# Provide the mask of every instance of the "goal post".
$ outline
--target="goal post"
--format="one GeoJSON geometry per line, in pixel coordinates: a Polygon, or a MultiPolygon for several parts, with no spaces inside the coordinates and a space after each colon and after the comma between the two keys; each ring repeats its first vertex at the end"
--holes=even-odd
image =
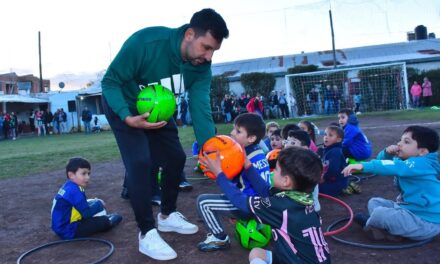
{"type": "MultiPolygon", "coordinates": [[[[408,109],[409,107],[409,97],[406,67],[406,63],[391,63],[386,64],[338,69],[296,74],[289,74],[285,76],[286,88],[286,96],[294,95],[298,116],[307,115],[311,115],[334,114],[342,108],[349,108],[361,112],[367,112],[408,109]]],[[[288,108],[292,109],[291,104],[288,108]]]]}

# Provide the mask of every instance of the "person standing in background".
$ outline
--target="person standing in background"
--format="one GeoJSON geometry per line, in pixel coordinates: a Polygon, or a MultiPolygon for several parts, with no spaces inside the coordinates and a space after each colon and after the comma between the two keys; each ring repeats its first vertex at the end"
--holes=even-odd
{"type": "Polygon", "coordinates": [[[278,103],[279,101],[279,106],[283,120],[289,118],[289,112],[287,103],[287,99],[284,91],[282,91],[279,96],[278,103]]]}
{"type": "Polygon", "coordinates": [[[34,133],[35,131],[35,114],[33,110],[31,108],[29,115],[29,123],[31,132],[34,133]]]}
{"type": "Polygon", "coordinates": [[[333,108],[332,110],[337,113],[338,112],[339,112],[340,107],[340,103],[341,95],[337,86],[338,85],[333,85],[333,108]]]}
{"type": "Polygon", "coordinates": [[[90,110],[88,110],[88,107],[85,107],[82,112],[82,120],[84,124],[84,130],[85,134],[90,134],[91,132],[91,128],[92,114],[90,110]]]}
{"type": "Polygon", "coordinates": [[[424,81],[422,85],[423,91],[422,90],[423,100],[423,106],[427,107],[430,106],[430,99],[432,96],[432,88],[431,83],[427,77],[424,77],[424,81]]]}
{"type": "Polygon", "coordinates": [[[413,107],[416,108],[420,106],[420,97],[422,93],[422,89],[420,85],[419,85],[417,81],[414,81],[413,85],[411,87],[410,92],[412,96],[413,107]]]}

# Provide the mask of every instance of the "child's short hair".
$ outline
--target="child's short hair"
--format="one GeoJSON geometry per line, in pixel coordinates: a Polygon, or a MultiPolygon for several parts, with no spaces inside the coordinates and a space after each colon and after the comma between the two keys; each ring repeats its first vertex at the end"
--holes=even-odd
{"type": "Polygon", "coordinates": [[[295,190],[302,192],[311,192],[314,187],[319,183],[323,171],[323,167],[322,163],[320,159],[316,154],[309,150],[298,147],[290,147],[282,150],[279,154],[278,159],[278,163],[281,170],[281,175],[285,176],[286,175],[290,177],[294,182],[295,186],[295,190]]]}
{"type": "Polygon", "coordinates": [[[344,130],[339,127],[340,126],[336,126],[330,125],[332,126],[328,126],[326,129],[335,132],[338,137],[339,138],[343,140],[344,138],[344,130]]]}
{"type": "Polygon", "coordinates": [[[91,169],[91,165],[90,164],[87,160],[80,157],[74,157],[69,160],[66,166],[66,175],[68,178],[68,173],[71,172],[76,173],[78,169],[82,168],[91,169]]]}
{"type": "Polygon", "coordinates": [[[418,148],[427,148],[430,153],[432,152],[436,152],[438,150],[439,146],[439,137],[438,133],[434,130],[430,128],[423,126],[410,126],[405,129],[403,133],[407,133],[410,132],[412,136],[412,139],[416,141],[417,143],[418,148]]]}
{"type": "Polygon", "coordinates": [[[342,109],[337,113],[340,114],[346,114],[348,116],[353,115],[355,114],[353,110],[348,108],[344,108],[342,109]]]}
{"type": "Polygon", "coordinates": [[[302,130],[290,130],[288,134],[288,137],[293,137],[298,140],[299,140],[302,146],[310,147],[311,141],[310,137],[308,133],[302,130]]]}
{"type": "Polygon", "coordinates": [[[270,128],[274,127],[278,129],[280,128],[280,126],[277,122],[271,121],[272,122],[268,122],[266,125],[266,133],[268,132],[270,128]]]}
{"type": "Polygon", "coordinates": [[[283,127],[281,134],[282,138],[285,140],[286,140],[288,136],[288,132],[292,130],[300,130],[300,127],[298,125],[294,124],[287,124],[287,125],[283,127]]]}
{"type": "Polygon", "coordinates": [[[272,136],[277,136],[281,138],[281,129],[279,129],[275,130],[272,134],[272,136]]]}
{"type": "Polygon", "coordinates": [[[265,136],[265,124],[263,120],[259,115],[252,113],[243,113],[239,115],[234,119],[234,123],[236,126],[243,127],[246,131],[249,137],[250,136],[256,136],[256,140],[255,143],[259,143],[261,139],[265,136]]]}

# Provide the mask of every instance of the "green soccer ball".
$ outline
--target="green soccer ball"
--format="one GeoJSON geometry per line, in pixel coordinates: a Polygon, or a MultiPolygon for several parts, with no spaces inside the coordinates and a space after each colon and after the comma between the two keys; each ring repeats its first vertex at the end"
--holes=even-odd
{"type": "Polygon", "coordinates": [[[155,84],[146,87],[141,85],[142,91],[138,94],[136,105],[138,113],[141,114],[148,112],[151,114],[147,119],[148,122],[153,123],[164,121],[168,121],[173,115],[175,111],[176,107],[176,101],[174,95],[170,90],[159,84],[155,84]]]}
{"type": "Polygon", "coordinates": [[[235,228],[235,235],[241,246],[245,248],[250,250],[256,247],[261,248],[265,247],[269,242],[272,235],[272,231],[270,226],[265,224],[260,224],[254,219],[247,220],[249,221],[243,220],[237,220],[235,228]]]}

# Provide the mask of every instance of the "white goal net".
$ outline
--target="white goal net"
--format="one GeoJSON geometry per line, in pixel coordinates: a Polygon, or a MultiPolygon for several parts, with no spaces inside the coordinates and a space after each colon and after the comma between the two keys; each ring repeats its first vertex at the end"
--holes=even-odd
{"type": "MultiPolygon", "coordinates": [[[[286,84],[286,92],[287,96],[292,95],[296,99],[296,111],[298,116],[307,115],[313,115],[334,114],[343,108],[348,108],[352,109],[356,112],[367,112],[393,110],[407,109],[409,105],[408,85],[407,80],[405,63],[393,63],[380,65],[339,69],[287,75],[285,76],[286,84]]],[[[295,107],[291,105],[289,109],[294,109],[295,107]]]]}

